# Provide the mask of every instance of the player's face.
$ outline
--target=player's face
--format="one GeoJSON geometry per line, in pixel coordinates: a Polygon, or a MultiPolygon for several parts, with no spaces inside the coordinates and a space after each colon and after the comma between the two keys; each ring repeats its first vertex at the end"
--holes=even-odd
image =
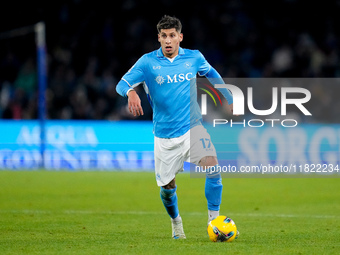
{"type": "Polygon", "coordinates": [[[178,32],[177,32],[175,28],[170,28],[172,29],[161,29],[160,33],[158,35],[158,41],[160,42],[164,56],[169,57],[167,58],[172,58],[178,55],[179,45],[180,43],[183,39],[183,34],[178,32]]]}

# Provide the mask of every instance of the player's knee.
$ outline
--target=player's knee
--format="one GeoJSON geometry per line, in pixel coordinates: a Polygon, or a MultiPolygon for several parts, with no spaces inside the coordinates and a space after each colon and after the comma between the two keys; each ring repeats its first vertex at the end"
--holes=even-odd
{"type": "Polygon", "coordinates": [[[207,156],[203,157],[199,162],[199,165],[203,167],[214,166],[218,164],[217,158],[214,156],[207,156]]]}
{"type": "Polygon", "coordinates": [[[173,180],[166,185],[161,187],[165,188],[163,189],[172,189],[176,188],[176,186],[175,177],[173,180]]]}

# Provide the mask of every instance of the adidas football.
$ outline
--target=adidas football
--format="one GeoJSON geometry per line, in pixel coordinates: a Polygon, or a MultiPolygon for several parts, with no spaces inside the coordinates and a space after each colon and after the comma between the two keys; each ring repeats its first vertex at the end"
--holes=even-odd
{"type": "Polygon", "coordinates": [[[230,242],[237,238],[238,237],[238,233],[236,225],[232,219],[226,216],[224,216],[220,215],[211,221],[208,225],[207,229],[210,240],[214,242],[230,242]]]}

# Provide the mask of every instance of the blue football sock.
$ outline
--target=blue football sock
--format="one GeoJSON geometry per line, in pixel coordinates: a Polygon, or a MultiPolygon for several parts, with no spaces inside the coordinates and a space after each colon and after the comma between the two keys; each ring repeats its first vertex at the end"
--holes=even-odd
{"type": "Polygon", "coordinates": [[[160,192],[160,196],[162,200],[163,204],[167,211],[169,215],[172,219],[176,218],[179,214],[176,191],[177,187],[173,189],[165,189],[162,187],[161,186],[160,192]]]}
{"type": "Polygon", "coordinates": [[[222,179],[219,173],[218,174],[210,175],[212,174],[207,174],[205,185],[205,195],[207,200],[208,206],[208,210],[217,211],[219,211],[222,197],[222,190],[223,186],[222,183],[222,179]]]}

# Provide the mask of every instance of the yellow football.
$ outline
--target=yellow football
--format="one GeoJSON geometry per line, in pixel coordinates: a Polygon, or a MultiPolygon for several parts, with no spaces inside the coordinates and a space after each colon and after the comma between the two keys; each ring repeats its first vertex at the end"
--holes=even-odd
{"type": "Polygon", "coordinates": [[[226,216],[220,215],[211,221],[208,225],[207,229],[209,237],[210,240],[214,242],[230,242],[237,238],[238,237],[238,233],[236,225],[232,219],[226,216]]]}

